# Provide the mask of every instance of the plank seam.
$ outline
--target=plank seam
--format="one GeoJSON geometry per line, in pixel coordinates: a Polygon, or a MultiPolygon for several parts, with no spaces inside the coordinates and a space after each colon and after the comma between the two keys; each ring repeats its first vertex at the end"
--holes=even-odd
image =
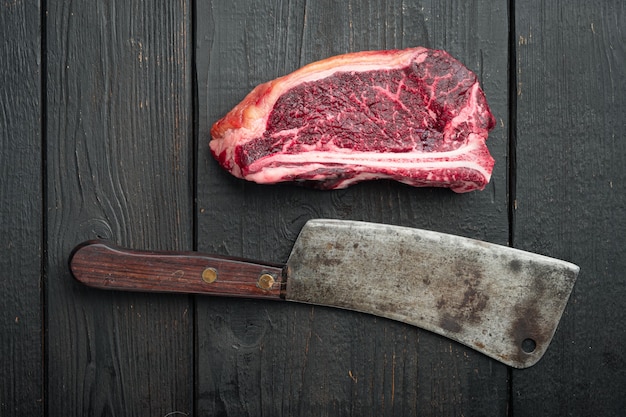
{"type": "MultiPolygon", "coordinates": [[[[508,0],[508,7],[508,102],[508,117],[509,121],[508,130],[508,162],[507,166],[508,184],[508,200],[507,204],[508,226],[508,242],[511,247],[515,247],[515,221],[516,199],[516,142],[517,120],[517,57],[516,38],[515,15],[515,0],[508,0]]],[[[508,417],[514,417],[513,400],[513,371],[510,366],[507,370],[507,413],[508,417]]]]}
{"type": "Polygon", "coordinates": [[[515,0],[509,0],[509,25],[508,48],[508,106],[509,110],[508,143],[508,204],[508,215],[509,233],[508,240],[511,247],[515,247],[515,225],[516,197],[516,157],[517,135],[517,52],[515,34],[515,0]]]}
{"type": "MultiPolygon", "coordinates": [[[[191,80],[191,109],[192,121],[191,166],[192,172],[190,176],[192,183],[192,246],[194,252],[198,250],[199,240],[198,195],[199,137],[199,88],[197,72],[197,18],[198,16],[196,0],[190,0],[191,16],[191,28],[190,32],[191,40],[190,56],[191,80]]],[[[199,351],[198,346],[199,342],[198,331],[198,313],[197,296],[190,296],[192,312],[192,361],[190,373],[192,378],[191,397],[191,404],[193,415],[199,415],[199,409],[196,391],[199,384],[199,375],[197,371],[199,364],[199,351]]]]}
{"type": "Polygon", "coordinates": [[[47,342],[48,320],[47,278],[48,274],[48,224],[47,209],[49,191],[47,184],[48,176],[47,143],[48,111],[47,92],[48,88],[47,77],[47,11],[48,7],[47,0],[41,0],[40,5],[40,69],[40,119],[41,147],[40,173],[41,189],[41,205],[42,209],[41,220],[41,231],[40,286],[41,348],[42,360],[42,370],[41,393],[42,400],[41,409],[43,417],[47,415],[48,399],[48,346],[47,342]]]}

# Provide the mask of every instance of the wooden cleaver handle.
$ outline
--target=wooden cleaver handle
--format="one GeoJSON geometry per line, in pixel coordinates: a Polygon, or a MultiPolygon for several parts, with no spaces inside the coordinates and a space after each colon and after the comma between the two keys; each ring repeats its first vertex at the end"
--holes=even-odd
{"type": "Polygon", "coordinates": [[[70,269],[76,279],[89,286],[104,289],[140,291],[191,293],[251,298],[279,299],[283,298],[283,267],[276,265],[266,265],[241,259],[202,254],[195,252],[166,252],[131,250],[117,247],[101,241],[88,241],[76,247],[70,258],[70,269]]]}

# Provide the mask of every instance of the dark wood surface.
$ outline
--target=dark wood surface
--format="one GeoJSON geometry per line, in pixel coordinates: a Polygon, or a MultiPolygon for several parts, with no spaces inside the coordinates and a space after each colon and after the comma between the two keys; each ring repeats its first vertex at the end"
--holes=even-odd
{"type": "Polygon", "coordinates": [[[517,177],[516,205],[513,242],[515,246],[573,260],[579,264],[582,271],[552,347],[537,367],[524,372],[514,372],[512,405],[515,415],[612,415],[624,415],[626,406],[626,357],[623,346],[626,338],[626,258],[623,254],[626,243],[626,61],[626,5],[622,2],[580,2],[576,8],[556,2],[527,1],[516,7],[517,103],[516,173],[517,177]]]}
{"type": "Polygon", "coordinates": [[[46,161],[45,183],[46,233],[45,239],[46,297],[45,370],[46,410],[50,416],[91,415],[162,415],[179,410],[190,411],[193,405],[194,302],[189,296],[109,293],[86,288],[73,281],[68,274],[68,258],[73,246],[87,239],[102,238],[140,249],[193,249],[193,138],[191,5],[184,2],[166,2],[156,7],[143,2],[114,1],[110,2],[51,2],[46,13],[45,37],[46,161]]]}
{"type": "Polygon", "coordinates": [[[2,174],[0,189],[0,266],[5,273],[0,283],[0,415],[242,416],[247,415],[432,416],[621,416],[626,408],[626,316],[626,262],[622,253],[626,243],[626,70],[625,7],[622,1],[519,2],[475,1],[318,1],[143,2],[114,0],[109,2],[4,2],[0,8],[0,167],[2,174]],[[109,292],[85,287],[71,279],[67,262],[74,245],[96,238],[143,250],[196,250],[283,263],[303,223],[313,217],[364,220],[426,228],[504,244],[572,261],[581,267],[580,277],[550,349],[536,366],[516,371],[444,338],[389,320],[345,311],[268,301],[180,295],[109,292]],[[221,169],[208,153],[209,127],[257,85],[316,60],[344,52],[417,46],[445,49],[478,74],[498,123],[487,142],[497,165],[485,191],[459,195],[443,189],[419,189],[384,181],[359,184],[346,190],[323,192],[286,185],[262,186],[237,180],[221,169]]]}
{"type": "Polygon", "coordinates": [[[43,252],[42,151],[44,135],[42,129],[43,108],[41,74],[41,55],[40,10],[37,4],[16,3],[0,5],[0,102],[0,234],[2,241],[0,245],[0,335],[0,415],[42,415],[44,407],[43,329],[43,252]]]}

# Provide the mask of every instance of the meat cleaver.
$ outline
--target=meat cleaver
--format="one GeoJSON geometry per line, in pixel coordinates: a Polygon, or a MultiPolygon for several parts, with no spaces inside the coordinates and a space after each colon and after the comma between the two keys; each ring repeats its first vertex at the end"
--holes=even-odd
{"type": "Polygon", "coordinates": [[[190,252],[164,252],[129,250],[98,241],[85,242],[74,249],[70,259],[70,268],[76,279],[92,287],[116,290],[178,292],[291,301],[353,310],[407,323],[450,338],[515,368],[526,368],[536,363],[545,352],[555,332],[575,282],[579,268],[571,263],[507,247],[453,235],[418,229],[365,222],[314,219],[305,224],[285,265],[263,264],[243,259],[190,252]]]}

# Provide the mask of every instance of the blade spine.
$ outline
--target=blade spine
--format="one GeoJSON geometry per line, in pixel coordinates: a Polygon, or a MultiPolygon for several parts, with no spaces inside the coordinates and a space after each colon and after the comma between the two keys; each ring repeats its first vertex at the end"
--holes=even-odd
{"type": "Polygon", "coordinates": [[[433,237],[447,238],[461,242],[471,243],[477,246],[488,246],[520,255],[525,254],[530,258],[538,260],[542,260],[551,263],[561,263],[563,267],[568,268],[577,275],[580,270],[579,266],[569,261],[542,254],[491,242],[483,241],[479,239],[443,232],[433,230],[400,225],[378,223],[356,220],[331,219],[321,218],[314,218],[307,221],[304,227],[318,224],[322,225],[326,224],[335,227],[343,225],[348,226],[366,226],[375,227],[382,230],[386,228],[391,228],[399,230],[416,231],[429,234],[433,237]]]}

